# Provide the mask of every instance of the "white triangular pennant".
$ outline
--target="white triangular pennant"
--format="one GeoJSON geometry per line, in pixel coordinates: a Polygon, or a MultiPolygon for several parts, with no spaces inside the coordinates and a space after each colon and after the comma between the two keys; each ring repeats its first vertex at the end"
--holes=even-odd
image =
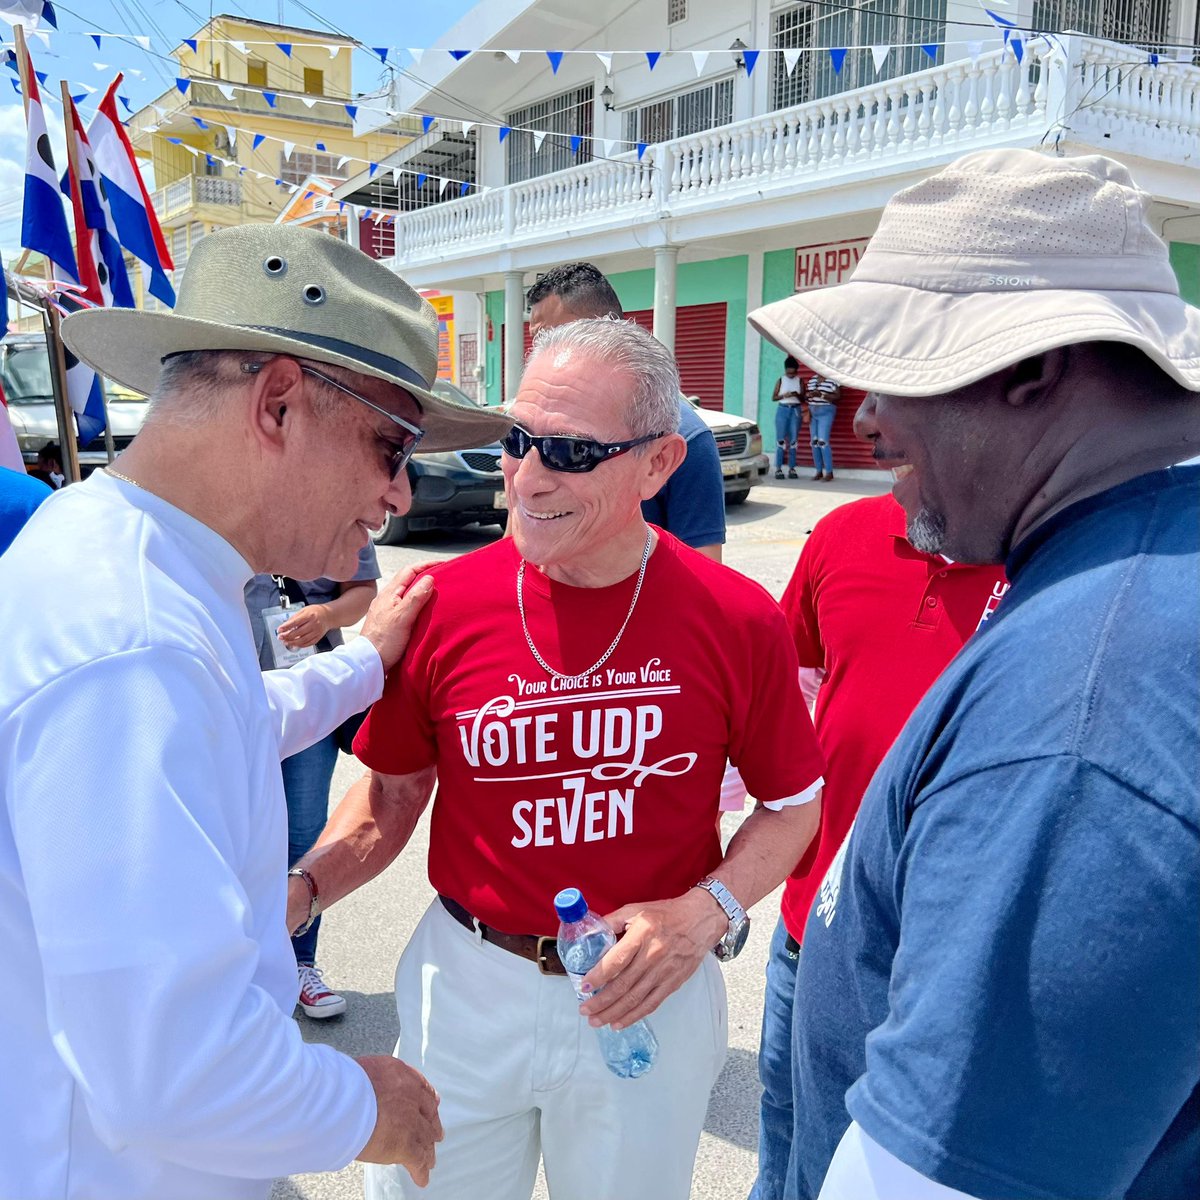
{"type": "Polygon", "coordinates": [[[234,46],[240,53],[245,54],[248,52],[247,45],[245,42],[237,40],[231,40],[230,44],[234,46]]]}
{"type": "Polygon", "coordinates": [[[145,131],[150,134],[158,133],[159,126],[155,124],[145,126],[145,131]]]}
{"type": "Polygon", "coordinates": [[[148,50],[150,47],[150,37],[145,35],[135,35],[134,40],[144,49],[148,50]]]}
{"type": "Polygon", "coordinates": [[[533,136],[535,153],[537,153],[541,148],[547,135],[545,131],[534,131],[533,136]]]}
{"type": "Polygon", "coordinates": [[[340,47],[336,45],[328,45],[327,48],[331,59],[335,59],[340,49],[340,47]]]}
{"type": "Polygon", "coordinates": [[[611,74],[613,54],[604,52],[595,52],[597,57],[604,67],[606,74],[611,74]]]}
{"type": "Polygon", "coordinates": [[[416,64],[420,64],[425,53],[424,49],[416,48],[408,48],[407,52],[413,59],[416,64]]]}
{"type": "Polygon", "coordinates": [[[697,76],[701,76],[709,56],[709,51],[692,51],[691,54],[693,60],[695,71],[697,76]]]}
{"type": "Polygon", "coordinates": [[[81,82],[78,86],[89,94],[94,94],[98,90],[97,88],[81,82]]]}
{"type": "Polygon", "coordinates": [[[140,79],[144,78],[144,72],[135,68],[125,67],[126,73],[140,79]]]}
{"type": "Polygon", "coordinates": [[[966,44],[969,58],[972,63],[975,63],[982,54],[983,45],[981,41],[968,41],[966,44]]]}
{"type": "Polygon", "coordinates": [[[787,73],[790,77],[802,52],[801,48],[789,48],[784,50],[784,57],[787,73]]]}
{"type": "Polygon", "coordinates": [[[300,96],[301,101],[308,109],[312,109],[317,101],[317,98],[306,96],[300,96]]]}
{"type": "Polygon", "coordinates": [[[891,49],[890,45],[877,44],[870,46],[876,74],[881,72],[891,49]]]}
{"type": "Polygon", "coordinates": [[[472,122],[463,120],[461,123],[461,134],[465,137],[473,126],[472,122]]]}
{"type": "Polygon", "coordinates": [[[440,180],[439,191],[439,196],[443,195],[447,187],[452,181],[447,178],[443,178],[440,180]]]}
{"type": "Polygon", "coordinates": [[[291,158],[295,147],[295,143],[286,141],[282,142],[284,156],[285,160],[291,158]]]}
{"type": "Polygon", "coordinates": [[[392,171],[392,175],[393,183],[397,186],[399,185],[401,177],[404,173],[401,167],[395,167],[392,171]]]}
{"type": "Polygon", "coordinates": [[[519,63],[521,57],[522,51],[506,50],[504,52],[511,62],[515,64],[519,63]]]}
{"type": "Polygon", "coordinates": [[[190,153],[194,157],[199,154],[198,148],[187,143],[181,143],[184,149],[190,153]]]}
{"type": "Polygon", "coordinates": [[[616,143],[616,139],[603,139],[602,143],[604,155],[606,157],[611,157],[616,143]]]}
{"type": "Polygon", "coordinates": [[[218,90],[227,101],[233,101],[234,89],[232,85],[219,83],[216,85],[218,90]]]}
{"type": "Polygon", "coordinates": [[[98,71],[105,71],[109,69],[109,64],[98,62],[92,62],[92,67],[98,71]]]}
{"type": "Polygon", "coordinates": [[[340,172],[351,160],[351,156],[344,156],[339,159],[337,168],[340,172]]]}

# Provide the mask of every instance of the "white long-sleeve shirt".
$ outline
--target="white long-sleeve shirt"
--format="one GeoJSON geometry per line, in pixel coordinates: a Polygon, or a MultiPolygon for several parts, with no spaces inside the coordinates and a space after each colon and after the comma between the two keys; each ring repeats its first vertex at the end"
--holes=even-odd
{"type": "Polygon", "coordinates": [[[292,1017],[298,979],[285,923],[287,838],[280,760],[310,744],[382,693],[383,665],[366,639],[263,678],[242,600],[249,564],[213,530],[149,493],[99,473],[47,500],[0,561],[0,624],[6,643],[0,686],[0,950],[4,972],[0,1064],[0,1200],[176,1200],[266,1196],[273,1176],[341,1168],[365,1146],[377,1116],[372,1088],[357,1063],[325,1046],[305,1044],[292,1017]]]}

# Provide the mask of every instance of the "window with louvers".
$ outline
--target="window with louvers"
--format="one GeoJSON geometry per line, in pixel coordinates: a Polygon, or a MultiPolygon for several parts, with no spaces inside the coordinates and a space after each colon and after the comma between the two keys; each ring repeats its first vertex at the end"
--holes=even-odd
{"type": "Polygon", "coordinates": [[[822,3],[798,4],[777,11],[772,18],[772,48],[803,50],[790,74],[783,54],[772,54],[771,108],[784,108],[917,71],[943,62],[946,21],[946,0],[879,0],[869,11],[858,8],[831,9],[822,3]],[[876,72],[870,47],[876,45],[892,46],[881,71],[876,72]],[[828,48],[848,47],[840,72],[835,72],[828,48]],[[924,44],[938,47],[932,60],[920,47],[924,44]]]}
{"type": "Polygon", "coordinates": [[[593,87],[589,84],[507,114],[506,123],[513,131],[505,138],[507,182],[515,183],[571,167],[591,160],[594,106],[593,87]],[[575,135],[582,139],[577,152],[572,151],[570,140],[575,135]],[[536,144],[535,132],[547,133],[539,148],[536,144]]]}
{"type": "Polygon", "coordinates": [[[687,16],[687,0],[667,0],[667,24],[672,25],[686,20],[687,16]]]}
{"type": "Polygon", "coordinates": [[[1074,31],[1107,39],[1155,48],[1162,47],[1170,38],[1172,10],[1172,0],[1034,0],[1032,15],[1033,29],[1059,32],[1074,31]]]}
{"type": "Polygon", "coordinates": [[[626,112],[624,124],[625,140],[632,145],[640,142],[651,144],[699,132],[732,122],[733,79],[727,78],[626,112]]]}

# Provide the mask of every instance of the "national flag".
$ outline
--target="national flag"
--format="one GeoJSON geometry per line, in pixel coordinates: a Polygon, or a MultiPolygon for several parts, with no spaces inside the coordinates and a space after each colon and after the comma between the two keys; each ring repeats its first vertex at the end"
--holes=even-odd
{"type": "Polygon", "coordinates": [[[87,294],[96,304],[133,308],[135,303],[123,255],[103,185],[98,176],[91,147],[73,101],[70,105],[71,122],[75,137],[77,176],[69,167],[67,183],[75,213],[76,239],[82,283],[88,288],[89,281],[84,276],[84,243],[88,245],[86,256],[92,260],[96,291],[88,290],[87,294]]]}
{"type": "Polygon", "coordinates": [[[108,89],[88,130],[96,170],[102,182],[112,220],[112,227],[121,246],[149,268],[150,276],[148,291],[165,305],[173,307],[176,297],[167,273],[174,265],[150,198],[137,165],[133,150],[116,110],[116,90],[124,78],[119,74],[108,89]]]}
{"type": "Polygon", "coordinates": [[[21,242],[23,247],[41,254],[49,261],[53,277],[78,282],[79,278],[63,205],[58,192],[58,180],[39,91],[30,56],[26,47],[24,79],[28,88],[27,103],[27,124],[28,134],[23,206],[21,242]]]}

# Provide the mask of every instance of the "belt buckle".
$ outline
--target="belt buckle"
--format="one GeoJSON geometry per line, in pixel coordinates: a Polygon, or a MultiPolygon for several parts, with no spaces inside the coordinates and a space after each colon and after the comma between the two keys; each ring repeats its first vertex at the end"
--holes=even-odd
{"type": "Polygon", "coordinates": [[[543,935],[538,937],[536,947],[536,962],[540,973],[544,975],[553,975],[559,973],[547,968],[547,964],[551,961],[544,948],[544,944],[548,942],[556,947],[557,936],[543,935]]]}

